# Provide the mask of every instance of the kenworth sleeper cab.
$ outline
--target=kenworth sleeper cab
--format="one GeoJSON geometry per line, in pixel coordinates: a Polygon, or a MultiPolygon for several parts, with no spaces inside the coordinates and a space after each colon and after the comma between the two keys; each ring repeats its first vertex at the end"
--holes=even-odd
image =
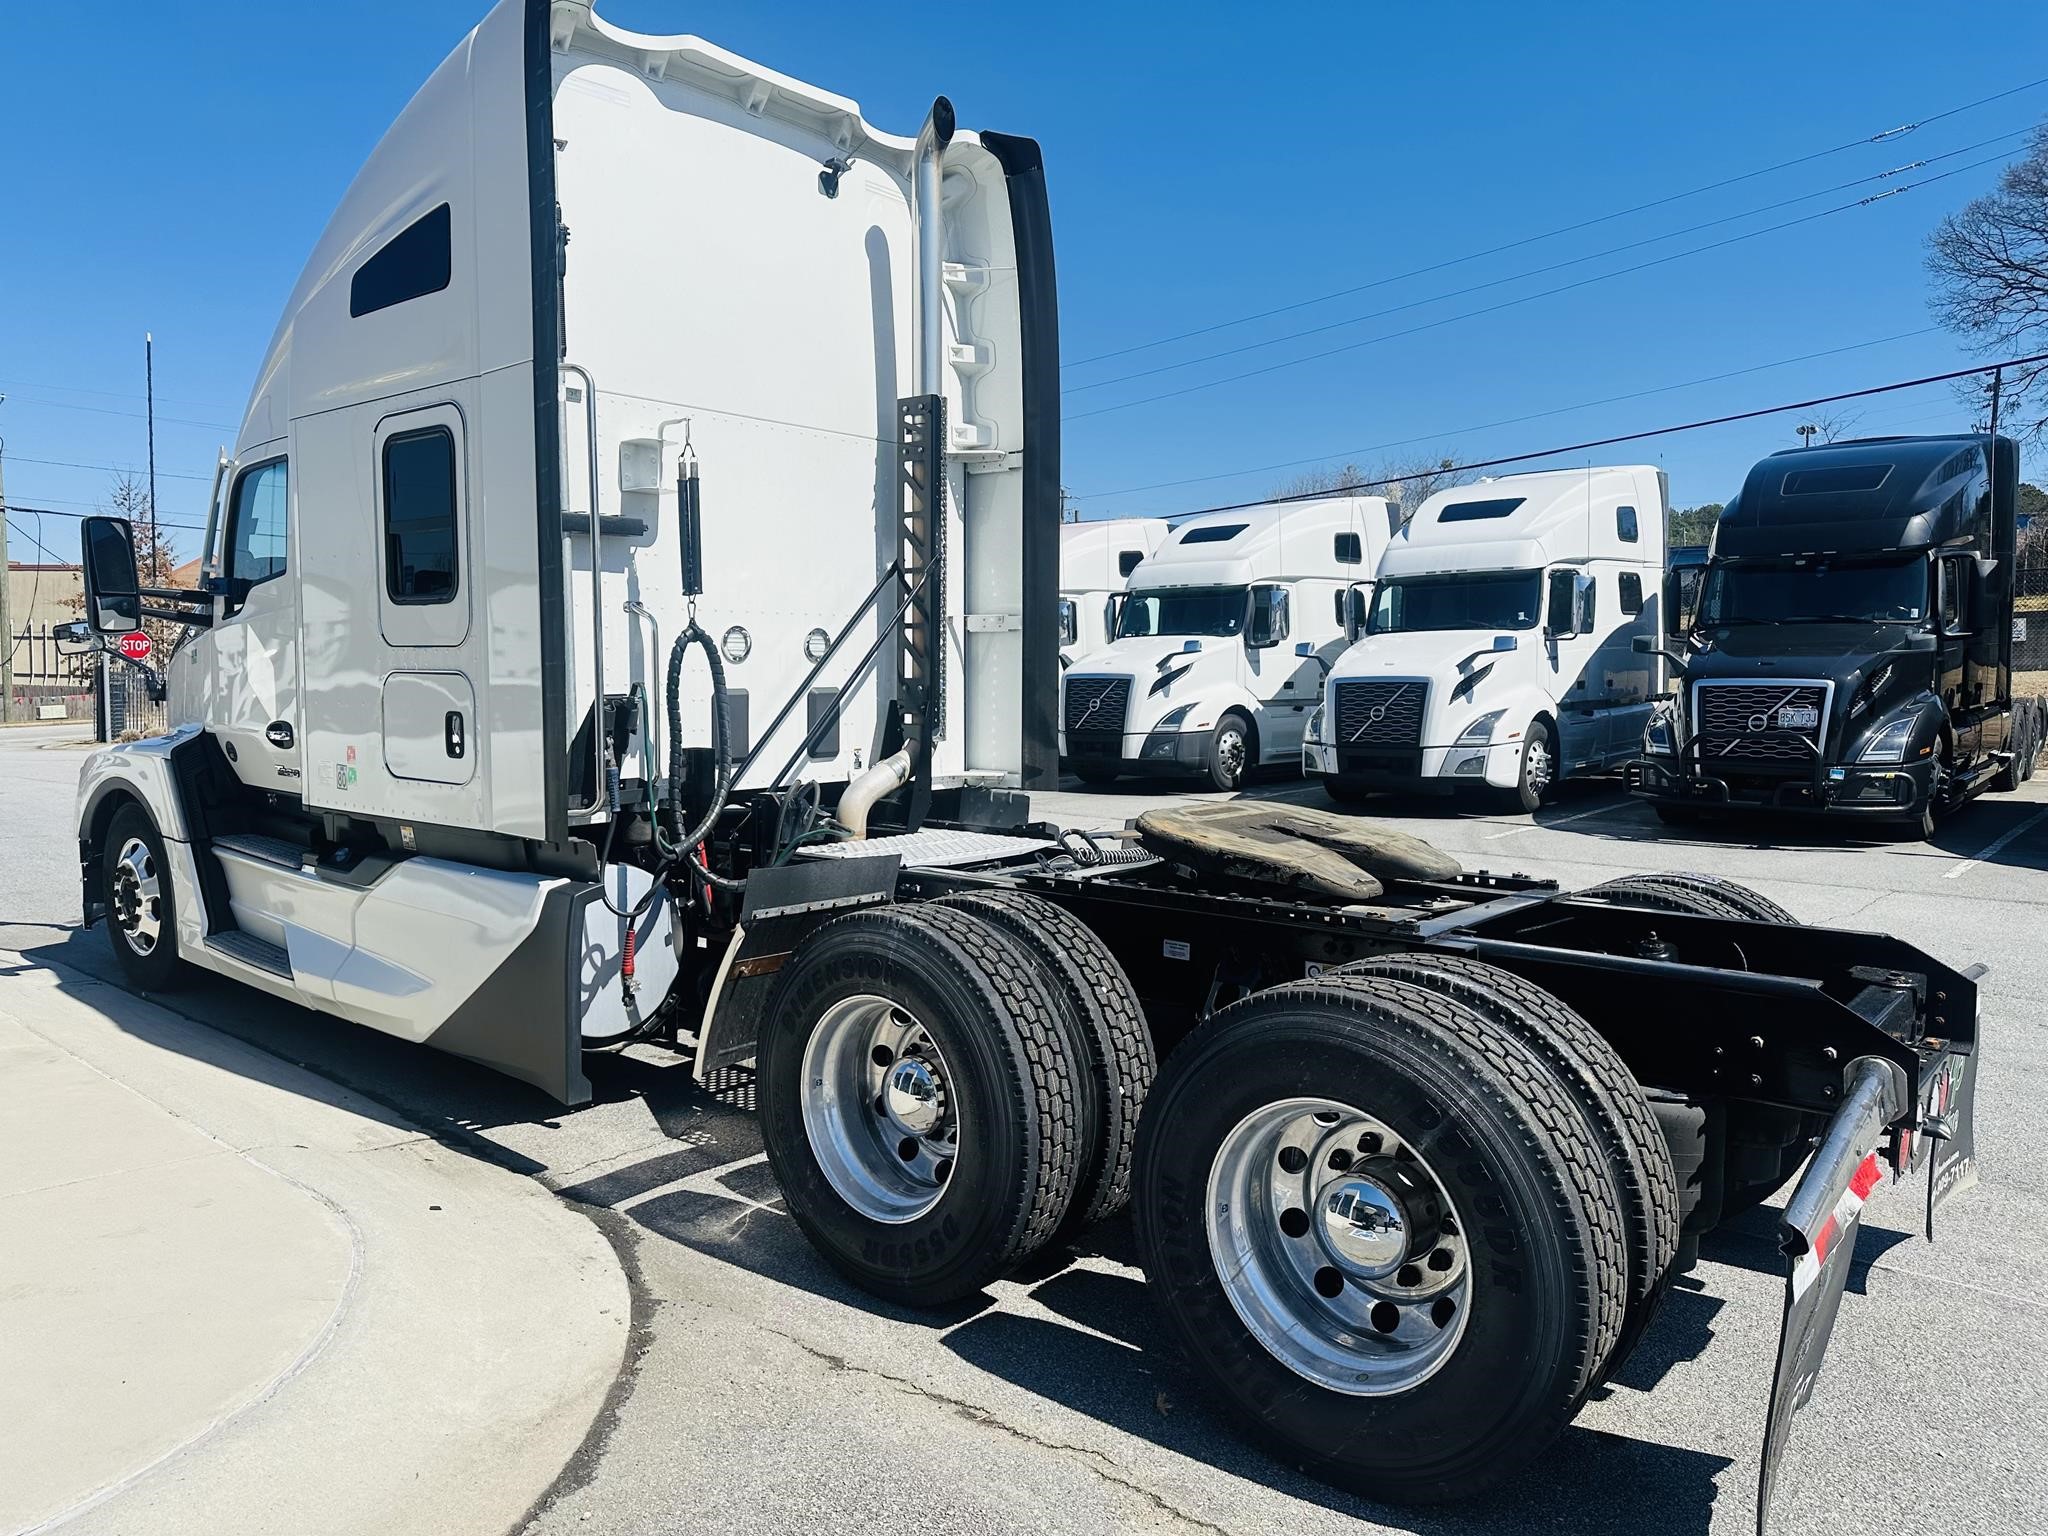
{"type": "MultiPolygon", "coordinates": [[[[1584,891],[1480,871],[1369,822],[1253,801],[1150,812],[1128,836],[1068,832],[1032,817],[1027,792],[1054,782],[1060,380],[1046,170],[1032,140],[959,128],[942,97],[914,136],[871,128],[855,104],[688,36],[627,32],[576,0],[503,0],[428,81],[350,186],[288,302],[218,489],[199,592],[141,587],[125,521],[85,522],[88,622],[109,636],[161,615],[192,628],[171,665],[175,729],[97,752],[82,771],[77,826],[85,907],[135,985],[168,988],[191,967],[504,1070],[538,1086],[535,1114],[588,1099],[585,1051],[659,1039],[708,1072],[750,1069],[768,1158],[790,1214],[829,1263],[892,1304],[947,1305],[1126,1206],[1167,1327],[1220,1397],[1288,1462],[1381,1499],[1453,1498],[1515,1476],[1627,1356],[1703,1230],[1797,1176],[1780,1228],[1788,1274],[1779,1368],[1762,1443],[1763,1495],[1836,1318],[1862,1205],[1885,1169],[1927,1173],[1928,1212],[1973,1181],[1978,977],[1886,936],[1803,926],[1756,894],[1701,877],[1636,876],[1584,891]]],[[[1287,611],[1243,592],[1246,628],[1287,611]]]]}
{"type": "Polygon", "coordinates": [[[1563,777],[1615,768],[1635,758],[1662,664],[1632,651],[1635,637],[1660,638],[1666,515],[1665,476],[1649,465],[1525,473],[1441,491],[1427,499],[1384,551],[1363,634],[1337,660],[1303,748],[1303,768],[1340,801],[1355,801],[1376,790],[1441,792],[1488,787],[1525,810],[1533,810],[1563,777]]]}
{"type": "Polygon", "coordinates": [[[2018,455],[2012,439],[1963,435],[1867,439],[1785,451],[1759,462],[1719,516],[1693,622],[1671,655],[1677,687],[1647,726],[1631,787],[1671,823],[1726,809],[1803,812],[1902,823],[1917,837],[1931,837],[1940,818],[1983,789],[2017,789],[2041,744],[2037,702],[2012,698],[2012,664],[2018,455]]]}

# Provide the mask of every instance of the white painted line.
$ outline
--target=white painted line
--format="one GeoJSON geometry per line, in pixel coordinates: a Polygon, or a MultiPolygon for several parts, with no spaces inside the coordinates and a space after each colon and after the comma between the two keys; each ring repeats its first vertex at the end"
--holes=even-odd
{"type": "Polygon", "coordinates": [[[1532,822],[1487,835],[1487,840],[1496,840],[1521,834],[1533,830],[1554,828],[1592,817],[1630,808],[1635,802],[1630,799],[1618,803],[1600,806],[1546,823],[1532,822]]]}
{"type": "Polygon", "coordinates": [[[1953,879],[1958,878],[1985,860],[1990,859],[2023,834],[2044,820],[2048,820],[2048,809],[2044,809],[2013,828],[1983,849],[1976,855],[1959,863],[1944,874],[1943,879],[1953,879]]]}

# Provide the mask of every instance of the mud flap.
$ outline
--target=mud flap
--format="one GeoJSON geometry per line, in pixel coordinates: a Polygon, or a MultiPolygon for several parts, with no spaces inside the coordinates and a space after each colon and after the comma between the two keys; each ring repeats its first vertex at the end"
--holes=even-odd
{"type": "Polygon", "coordinates": [[[870,857],[798,860],[788,865],[759,868],[750,873],[740,919],[721,963],[706,1008],[694,1068],[699,1083],[711,1072],[751,1058],[776,977],[799,943],[813,928],[844,912],[892,900],[902,860],[897,854],[870,857]]]}
{"type": "Polygon", "coordinates": [[[1763,1536],[1769,1515],[1777,1466],[1787,1442],[1792,1416],[1809,1402],[1840,1306],[1856,1243],[1863,1203],[1883,1179],[1884,1168],[1877,1151],[1887,1126],[1905,1111],[1908,1094],[1903,1070],[1889,1061],[1865,1056],[1850,1066],[1848,1092],[1783,1215],[1779,1239],[1788,1267],[1779,1349],[1767,1420],[1757,1502],[1758,1533],[1763,1536]]]}
{"type": "Polygon", "coordinates": [[[1930,1164],[1927,1188],[1925,1236],[1933,1241],[1935,1212],[1945,1201],[1977,1185],[1978,1165],[1974,1142],[1974,1098],[1980,1062],[1981,1036],[1969,1055],[1951,1054],[1930,1074],[1922,1098],[1920,1121],[1920,1153],[1930,1164]]]}

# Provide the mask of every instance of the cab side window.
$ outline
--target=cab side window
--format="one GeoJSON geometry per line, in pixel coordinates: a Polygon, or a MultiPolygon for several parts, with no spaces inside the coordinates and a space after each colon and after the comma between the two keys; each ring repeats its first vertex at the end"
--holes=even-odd
{"type": "Polygon", "coordinates": [[[1642,591],[1640,574],[1633,572],[1624,572],[1619,574],[1619,600],[1622,613],[1628,616],[1636,615],[1642,609],[1642,591]]]}
{"type": "Polygon", "coordinates": [[[390,437],[384,447],[383,463],[387,590],[392,602],[405,604],[438,604],[452,601],[458,589],[456,482],[454,439],[448,428],[438,426],[390,437]]]}
{"type": "Polygon", "coordinates": [[[1966,605],[1963,595],[1963,570],[1960,561],[1952,558],[1937,562],[1941,629],[1956,634],[1966,628],[1966,605]]]}
{"type": "Polygon", "coordinates": [[[253,585],[286,572],[289,532],[287,461],[281,459],[247,469],[237,481],[232,501],[223,574],[235,582],[253,585]]]}

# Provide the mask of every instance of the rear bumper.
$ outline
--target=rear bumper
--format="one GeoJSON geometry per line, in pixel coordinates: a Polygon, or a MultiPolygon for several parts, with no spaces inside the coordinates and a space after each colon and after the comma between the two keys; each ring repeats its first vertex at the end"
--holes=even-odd
{"type": "Polygon", "coordinates": [[[1880,818],[1917,815],[1925,801],[1933,768],[1928,762],[1875,765],[1818,764],[1794,774],[1751,773],[1729,768],[1708,772],[1676,758],[1643,758],[1627,765],[1628,791],[1637,798],[1669,804],[1880,818]]]}

